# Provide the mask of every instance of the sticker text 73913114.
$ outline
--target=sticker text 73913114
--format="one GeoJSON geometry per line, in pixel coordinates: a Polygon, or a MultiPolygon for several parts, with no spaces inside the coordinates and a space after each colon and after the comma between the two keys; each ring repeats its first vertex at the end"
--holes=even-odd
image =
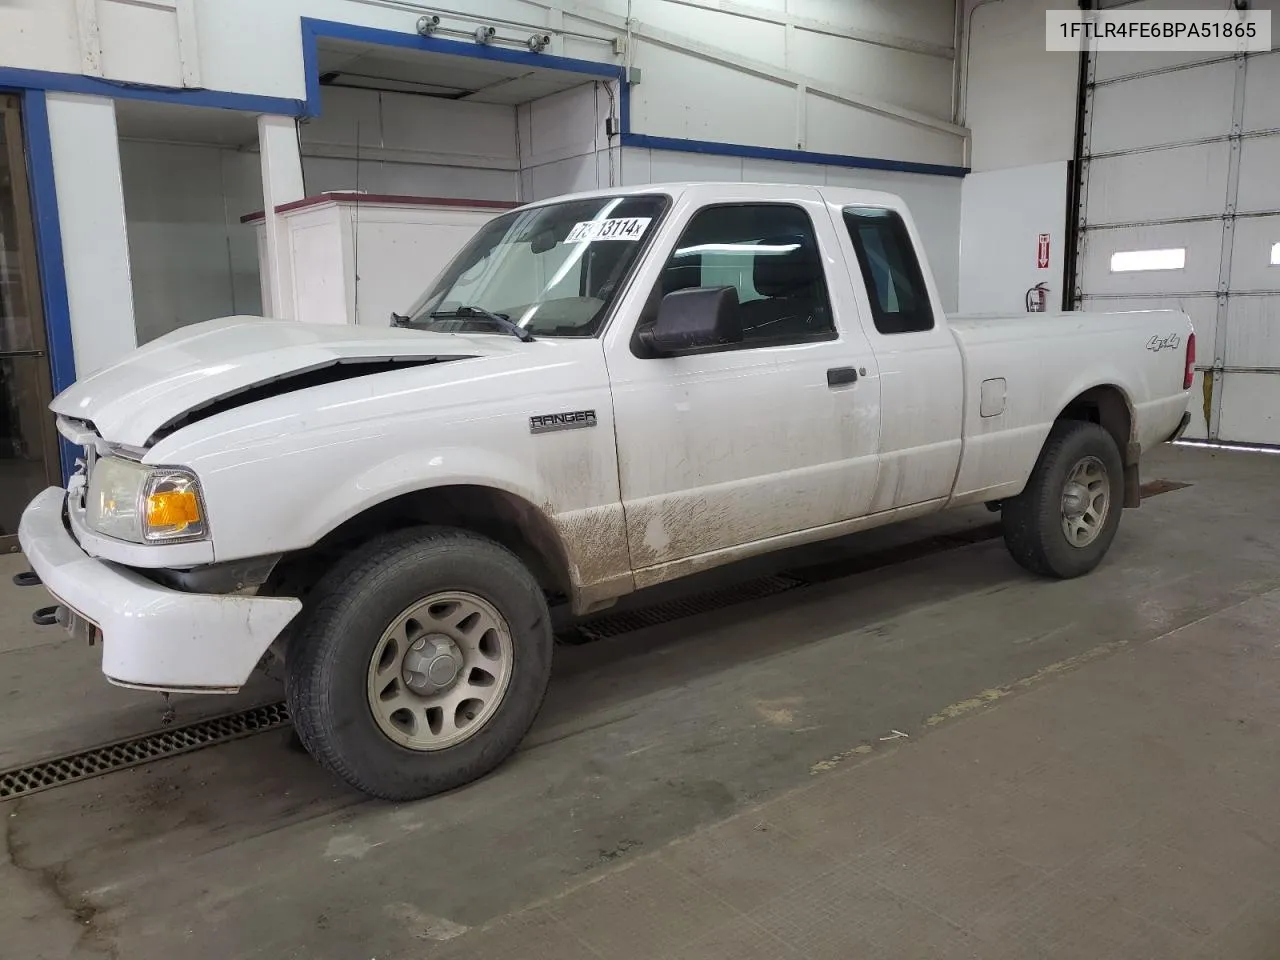
{"type": "Polygon", "coordinates": [[[652,218],[640,218],[616,218],[579,222],[571,230],[566,238],[566,244],[586,241],[609,240],[638,241],[642,237],[652,218]]]}

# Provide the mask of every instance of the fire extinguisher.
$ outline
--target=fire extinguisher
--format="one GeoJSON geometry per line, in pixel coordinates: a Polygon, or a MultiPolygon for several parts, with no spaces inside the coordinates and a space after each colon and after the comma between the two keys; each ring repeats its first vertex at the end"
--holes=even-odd
{"type": "Polygon", "coordinates": [[[1042,282],[1037,284],[1026,292],[1025,301],[1026,311],[1030,313],[1039,313],[1046,312],[1047,307],[1048,289],[1046,284],[1042,282]]]}

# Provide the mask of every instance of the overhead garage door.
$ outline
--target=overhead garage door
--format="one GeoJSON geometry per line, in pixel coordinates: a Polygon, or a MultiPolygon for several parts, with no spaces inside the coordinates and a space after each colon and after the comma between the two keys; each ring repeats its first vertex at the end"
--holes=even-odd
{"type": "MultiPolygon", "coordinates": [[[[1251,444],[1280,445],[1280,52],[1233,56],[1220,53],[1098,54],[1091,56],[1084,114],[1076,288],[1077,302],[1085,310],[1179,308],[1190,314],[1197,333],[1198,376],[1190,437],[1251,444]]],[[[1173,7],[1167,0],[1159,4],[1125,4],[1126,8],[1173,7]]]]}

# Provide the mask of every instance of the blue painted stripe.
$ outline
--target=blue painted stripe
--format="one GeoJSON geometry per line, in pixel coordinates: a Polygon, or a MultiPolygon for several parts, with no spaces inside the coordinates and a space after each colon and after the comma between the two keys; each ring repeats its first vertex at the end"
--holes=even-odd
{"type": "Polygon", "coordinates": [[[292,99],[217,91],[199,88],[174,88],[54,72],[0,67],[0,87],[43,90],[124,99],[142,100],[201,107],[287,115],[300,115],[306,106],[300,101],[292,99]]]}
{"type": "Polygon", "coordinates": [[[317,28],[327,22],[301,18],[301,36],[306,99],[301,117],[310,118],[319,117],[321,108],[321,91],[317,44],[318,35],[317,28]]]}
{"type": "Polygon", "coordinates": [[[799,163],[956,177],[962,177],[970,172],[969,168],[954,166],[848,155],[752,146],[747,145],[628,133],[622,136],[622,145],[669,151],[799,163]]]}
{"type": "MultiPolygon", "coordinates": [[[[22,96],[22,107],[28,184],[30,190],[37,258],[48,353],[55,395],[68,387],[76,380],[69,300],[67,290],[46,96],[44,90],[25,90],[22,96]]],[[[64,484],[70,475],[79,452],[59,435],[60,455],[64,484]]]]}

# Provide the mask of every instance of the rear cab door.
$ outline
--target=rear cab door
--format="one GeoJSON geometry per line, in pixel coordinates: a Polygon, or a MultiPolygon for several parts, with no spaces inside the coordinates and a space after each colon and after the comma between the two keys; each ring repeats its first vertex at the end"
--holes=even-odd
{"type": "Polygon", "coordinates": [[[763,549],[764,541],[866,514],[876,485],[880,416],[875,360],[860,323],[840,237],[817,190],[746,185],[694,185],[683,189],[606,335],[605,351],[613,393],[621,494],[638,587],[686,572],[672,566],[712,554],[721,560],[763,549]],[[711,352],[661,357],[647,357],[635,338],[638,327],[651,322],[663,295],[681,289],[730,285],[737,289],[744,341],[711,352]]]}
{"type": "Polygon", "coordinates": [[[832,221],[839,226],[839,244],[854,277],[853,289],[866,338],[875,355],[880,377],[881,429],[879,478],[867,508],[872,513],[936,502],[940,508],[951,493],[960,461],[965,398],[963,360],[950,330],[917,231],[903,202],[893,195],[858,193],[856,201],[843,198],[840,191],[824,191],[832,221]]]}

